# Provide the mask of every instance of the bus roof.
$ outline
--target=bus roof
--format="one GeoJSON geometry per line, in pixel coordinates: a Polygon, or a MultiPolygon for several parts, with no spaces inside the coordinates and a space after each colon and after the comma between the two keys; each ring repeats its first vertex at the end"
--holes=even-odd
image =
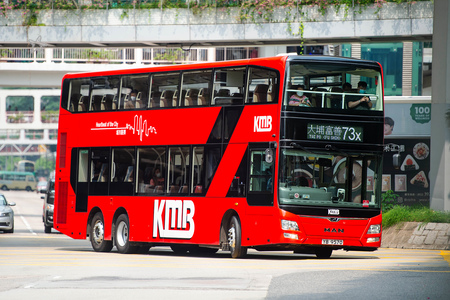
{"type": "Polygon", "coordinates": [[[284,63],[288,56],[279,56],[281,57],[276,57],[256,58],[240,60],[233,60],[217,62],[206,62],[189,64],[177,65],[151,66],[147,66],[139,68],[131,69],[125,69],[106,71],[100,71],[81,73],[69,73],[64,76],[62,80],[69,78],[74,78],[98,76],[116,75],[135,74],[153,72],[157,72],[186,70],[208,68],[218,68],[251,65],[263,66],[279,62],[280,63],[284,63]]]}
{"type": "Polygon", "coordinates": [[[97,76],[120,75],[145,73],[152,72],[157,72],[185,70],[208,68],[216,68],[251,65],[263,66],[272,65],[277,63],[284,64],[288,61],[319,62],[347,63],[354,64],[364,64],[373,67],[381,67],[378,62],[353,58],[333,56],[313,55],[283,55],[279,56],[259,58],[255,58],[239,60],[234,60],[215,62],[205,62],[189,64],[179,65],[149,66],[131,69],[125,69],[106,71],[100,71],[80,73],[69,73],[64,76],[63,79],[75,78],[79,78],[97,76]]]}

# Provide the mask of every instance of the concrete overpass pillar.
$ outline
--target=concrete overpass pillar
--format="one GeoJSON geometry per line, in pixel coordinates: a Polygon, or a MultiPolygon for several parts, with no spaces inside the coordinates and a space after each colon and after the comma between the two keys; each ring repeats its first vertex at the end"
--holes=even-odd
{"type": "Polygon", "coordinates": [[[431,135],[431,140],[430,193],[430,208],[437,210],[450,211],[450,50],[450,2],[447,0],[434,0],[433,46],[432,104],[431,135]]]}

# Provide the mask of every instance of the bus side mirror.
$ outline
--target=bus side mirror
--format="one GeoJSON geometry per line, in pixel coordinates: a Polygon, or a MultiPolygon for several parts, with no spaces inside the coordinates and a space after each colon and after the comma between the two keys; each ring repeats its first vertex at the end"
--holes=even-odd
{"type": "Polygon", "coordinates": [[[393,166],[395,169],[399,169],[401,165],[401,155],[398,153],[393,155],[393,166]]]}

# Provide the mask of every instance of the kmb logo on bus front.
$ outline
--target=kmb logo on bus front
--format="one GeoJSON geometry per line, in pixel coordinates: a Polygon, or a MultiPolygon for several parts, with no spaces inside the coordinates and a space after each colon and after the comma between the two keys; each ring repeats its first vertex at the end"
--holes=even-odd
{"type": "Polygon", "coordinates": [[[269,116],[255,116],[254,119],[254,132],[270,132],[272,129],[272,116],[268,115],[269,116]]]}

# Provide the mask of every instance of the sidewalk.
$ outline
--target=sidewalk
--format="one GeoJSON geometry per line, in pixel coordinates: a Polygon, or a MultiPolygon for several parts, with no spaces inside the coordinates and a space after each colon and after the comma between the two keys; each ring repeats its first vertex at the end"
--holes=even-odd
{"type": "Polygon", "coordinates": [[[433,223],[411,222],[406,222],[406,223],[395,225],[383,231],[381,247],[386,248],[422,249],[443,250],[450,250],[450,223],[433,223]]]}

